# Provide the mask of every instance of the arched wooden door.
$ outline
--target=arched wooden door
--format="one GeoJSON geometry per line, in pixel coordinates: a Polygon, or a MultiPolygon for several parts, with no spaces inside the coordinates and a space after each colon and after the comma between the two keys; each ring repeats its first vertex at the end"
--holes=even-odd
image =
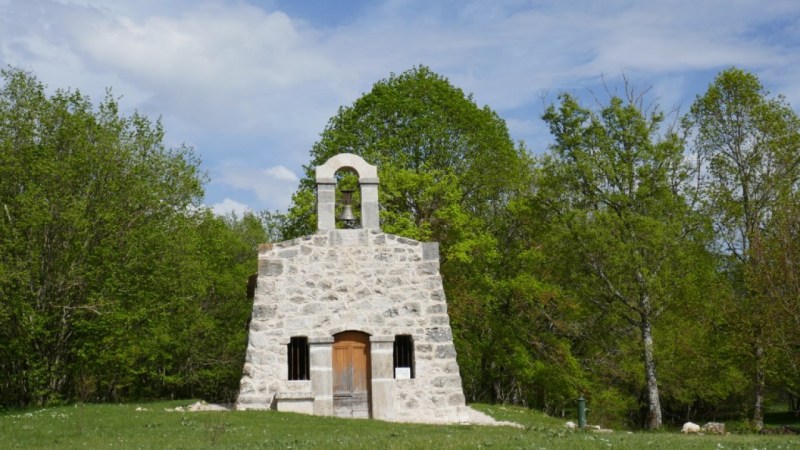
{"type": "Polygon", "coordinates": [[[334,336],[333,353],[333,392],[334,414],[339,417],[370,418],[370,356],[369,335],[358,331],[345,331],[334,336]]]}

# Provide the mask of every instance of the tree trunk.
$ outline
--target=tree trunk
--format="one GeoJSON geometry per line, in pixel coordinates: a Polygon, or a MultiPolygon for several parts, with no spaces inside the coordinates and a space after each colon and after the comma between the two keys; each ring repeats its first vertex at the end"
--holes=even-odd
{"type": "Polygon", "coordinates": [[[761,430],[764,425],[764,400],[765,382],[766,376],[764,366],[764,348],[760,343],[756,343],[755,353],[754,405],[754,409],[753,413],[752,424],[756,429],[761,430]]]}
{"type": "Polygon", "coordinates": [[[643,338],[645,372],[646,380],[648,403],[648,413],[646,423],[646,427],[651,430],[660,428],[662,424],[662,416],[660,404],[660,398],[658,389],[656,371],[654,353],[654,348],[651,325],[649,317],[643,317],[641,324],[642,340],[643,338]]]}

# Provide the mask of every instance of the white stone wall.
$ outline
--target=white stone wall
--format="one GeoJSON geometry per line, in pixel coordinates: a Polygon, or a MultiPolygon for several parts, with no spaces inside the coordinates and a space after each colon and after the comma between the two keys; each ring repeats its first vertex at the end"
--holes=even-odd
{"type": "MultiPolygon", "coordinates": [[[[355,230],[331,230],[264,248],[259,254],[259,269],[245,365],[237,407],[243,409],[262,409],[274,407],[284,398],[292,410],[330,414],[324,400],[309,381],[288,381],[287,345],[293,336],[307,336],[312,344],[312,353],[325,350],[314,346],[332,342],[332,336],[345,330],[357,330],[370,334],[375,341],[371,348],[387,354],[386,340],[396,335],[412,335],[414,344],[415,378],[404,380],[375,379],[375,372],[386,373],[386,356],[373,355],[373,415],[384,420],[434,422],[457,422],[465,420],[465,403],[439,268],[438,244],[420,242],[383,233],[378,230],[359,229],[355,230]]],[[[313,353],[311,373],[325,374],[325,353],[313,353]]]]}

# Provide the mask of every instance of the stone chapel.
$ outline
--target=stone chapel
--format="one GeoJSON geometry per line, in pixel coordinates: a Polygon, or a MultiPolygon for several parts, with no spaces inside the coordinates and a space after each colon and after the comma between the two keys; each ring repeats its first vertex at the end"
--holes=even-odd
{"type": "Polygon", "coordinates": [[[263,245],[259,250],[258,269],[245,363],[236,408],[241,409],[272,409],[318,415],[377,419],[389,421],[454,423],[466,421],[468,417],[439,267],[438,244],[421,242],[380,232],[377,168],[356,155],[344,153],[335,156],[316,169],[318,228],[316,234],[284,242],[263,245]],[[341,169],[357,173],[361,197],[361,228],[337,229],[335,225],[336,175],[341,169]]]}

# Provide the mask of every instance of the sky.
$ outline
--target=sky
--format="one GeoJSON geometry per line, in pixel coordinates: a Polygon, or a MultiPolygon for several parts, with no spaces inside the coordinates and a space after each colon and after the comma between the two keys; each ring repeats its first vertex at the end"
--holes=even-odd
{"type": "Polygon", "coordinates": [[[126,114],[136,111],[163,121],[167,146],[191,145],[209,176],[204,203],[219,213],[287,209],[314,144],[332,116],[370,90],[375,82],[423,64],[473,96],[478,106],[488,105],[506,121],[514,141],[524,141],[531,153],[545,153],[551,136],[540,118],[545,106],[567,91],[588,102],[624,92],[623,77],[666,111],[687,111],[695,97],[705,91],[718,72],[733,65],[756,74],[772,94],[783,94],[797,112],[800,101],[800,3],[796,0],[605,0],[463,0],[0,0],[0,66],[27,69],[51,90],[58,88],[78,89],[98,103],[110,87],[126,114]]]}

